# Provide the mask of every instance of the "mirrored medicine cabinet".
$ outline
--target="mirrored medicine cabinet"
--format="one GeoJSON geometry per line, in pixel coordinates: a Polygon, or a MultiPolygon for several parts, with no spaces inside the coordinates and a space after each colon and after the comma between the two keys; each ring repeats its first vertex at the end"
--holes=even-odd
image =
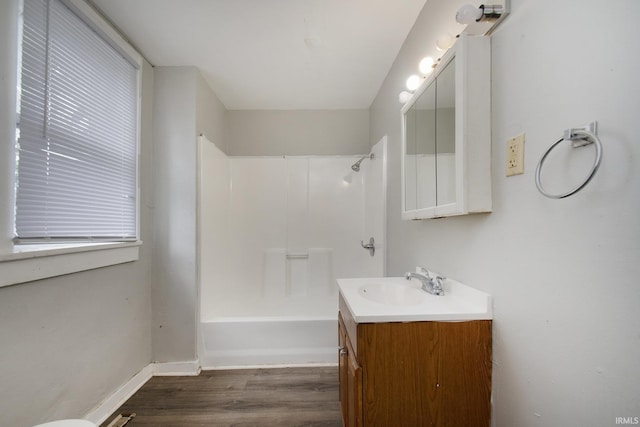
{"type": "Polygon", "coordinates": [[[422,84],[402,109],[402,219],[426,219],[491,211],[491,179],[490,54],[490,38],[483,36],[471,36],[462,33],[456,42],[441,59],[433,72],[422,84]]]}

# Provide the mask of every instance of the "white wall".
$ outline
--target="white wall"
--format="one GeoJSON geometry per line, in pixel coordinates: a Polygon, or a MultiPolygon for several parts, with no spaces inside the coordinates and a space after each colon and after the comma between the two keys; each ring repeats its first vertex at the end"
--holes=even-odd
{"type": "Polygon", "coordinates": [[[228,121],[229,143],[227,154],[236,156],[261,155],[341,155],[362,154],[369,151],[369,117],[368,110],[285,110],[281,111],[271,110],[229,110],[228,121]]]}
{"type": "Polygon", "coordinates": [[[197,71],[196,76],[196,127],[198,135],[203,134],[221,150],[226,153],[229,151],[228,130],[229,113],[225,107],[204,79],[201,73],[197,71]]]}
{"type": "Polygon", "coordinates": [[[196,318],[195,314],[197,297],[195,252],[196,248],[195,222],[196,218],[195,170],[196,166],[196,69],[192,67],[155,67],[154,131],[154,228],[155,238],[152,298],[153,313],[152,326],[153,360],[163,362],[196,360],[196,318]]]}
{"type": "Polygon", "coordinates": [[[154,231],[157,244],[154,248],[154,258],[152,300],[153,307],[152,336],[154,361],[165,362],[192,361],[197,359],[196,343],[198,296],[196,246],[196,186],[197,134],[207,132],[212,140],[224,148],[226,141],[224,123],[226,110],[208,86],[204,85],[199,71],[193,67],[156,67],[155,72],[154,132],[154,231]]]}
{"type": "MultiPolygon", "coordinates": [[[[640,220],[640,178],[638,163],[640,148],[634,126],[640,116],[640,82],[636,76],[640,65],[640,1],[624,0],[604,4],[593,0],[511,0],[512,12],[492,37],[492,112],[493,213],[465,217],[420,221],[400,220],[400,105],[396,99],[408,75],[416,71],[418,62],[463,1],[429,0],[409,35],[371,109],[371,143],[389,134],[388,275],[398,275],[419,263],[494,295],[493,417],[495,426],[615,426],[615,417],[640,416],[640,317],[637,310],[640,303],[640,220]],[[598,119],[604,148],[603,164],[592,182],[580,193],[563,201],[544,198],[535,190],[533,171],[541,154],[570,127],[580,125],[598,119]],[[526,132],[525,174],[509,178],[503,176],[507,138],[526,132]]],[[[572,169],[584,171],[590,152],[584,149],[567,162],[572,169]]],[[[562,174],[549,170],[556,179],[570,185],[562,174]]]]}
{"type": "MultiPolygon", "coordinates": [[[[151,229],[152,204],[151,107],[153,96],[153,69],[145,62],[143,69],[143,91],[140,184],[141,194],[140,228],[144,244],[140,249],[140,259],[135,262],[0,288],[0,426],[29,426],[53,419],[82,417],[131,378],[151,361],[150,316],[151,312],[150,295],[151,250],[154,238],[151,229]]],[[[18,1],[2,1],[0,5],[0,39],[3,46],[0,58],[0,69],[16,73],[6,65],[15,51],[13,31],[15,15],[8,10],[14,8],[18,1]]],[[[3,126],[0,136],[0,146],[11,148],[14,142],[3,126]]],[[[6,122],[5,116],[13,106],[0,109],[1,122],[6,122]]],[[[11,188],[11,184],[2,180],[0,187],[11,188]]],[[[14,76],[3,75],[2,80],[14,80],[14,76]]]]}

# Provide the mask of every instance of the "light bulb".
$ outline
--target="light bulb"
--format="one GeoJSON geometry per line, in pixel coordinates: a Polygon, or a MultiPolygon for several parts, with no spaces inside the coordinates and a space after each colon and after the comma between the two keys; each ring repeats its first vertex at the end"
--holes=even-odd
{"type": "Polygon", "coordinates": [[[437,39],[436,44],[436,48],[440,51],[445,51],[450,48],[453,44],[455,40],[450,34],[443,34],[437,39]]]}
{"type": "Polygon", "coordinates": [[[459,8],[456,14],[456,21],[461,24],[470,24],[474,22],[478,21],[482,18],[483,14],[483,10],[477,7],[470,4],[465,4],[459,8]]]}
{"type": "Polygon", "coordinates": [[[419,68],[420,72],[424,75],[426,75],[430,74],[433,70],[434,60],[431,56],[427,56],[421,60],[419,64],[419,68]]]}
{"type": "Polygon", "coordinates": [[[420,86],[421,80],[419,76],[414,74],[409,77],[406,82],[406,86],[409,91],[414,91],[420,86]]]}
{"type": "Polygon", "coordinates": [[[399,101],[401,104],[405,104],[411,99],[412,95],[411,93],[406,91],[402,91],[399,95],[399,101]]]}

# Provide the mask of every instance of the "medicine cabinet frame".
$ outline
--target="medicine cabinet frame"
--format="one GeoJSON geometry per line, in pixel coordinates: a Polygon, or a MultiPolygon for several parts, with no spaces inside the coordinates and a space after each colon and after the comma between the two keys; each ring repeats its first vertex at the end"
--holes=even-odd
{"type": "MultiPolygon", "coordinates": [[[[402,129],[401,186],[402,220],[435,218],[492,211],[491,196],[491,61],[490,36],[472,36],[462,33],[456,42],[443,56],[430,76],[428,76],[401,110],[402,129]],[[420,170],[418,166],[418,156],[423,156],[416,148],[414,154],[410,154],[407,150],[408,139],[414,136],[407,126],[409,114],[419,101],[421,96],[437,84],[439,78],[450,66],[454,66],[454,100],[455,114],[453,159],[448,160],[449,164],[455,164],[455,172],[448,172],[448,179],[453,179],[453,186],[448,192],[455,195],[455,199],[439,204],[437,196],[437,178],[438,142],[436,138],[437,132],[433,130],[435,143],[433,157],[434,170],[426,169],[428,177],[423,173],[421,177],[424,181],[419,181],[420,170]],[[419,194],[421,186],[431,192],[431,185],[435,194],[435,204],[419,205],[419,194]],[[407,186],[408,174],[407,156],[415,155],[416,161],[412,178],[416,180],[414,185],[407,186]],[[412,193],[409,197],[415,197],[415,206],[406,204],[414,201],[407,197],[407,190],[412,193]]],[[[415,135],[418,130],[417,124],[413,130],[415,135]]],[[[434,111],[435,118],[438,110],[436,105],[434,111]]],[[[437,122],[434,118],[434,128],[437,122]]]]}

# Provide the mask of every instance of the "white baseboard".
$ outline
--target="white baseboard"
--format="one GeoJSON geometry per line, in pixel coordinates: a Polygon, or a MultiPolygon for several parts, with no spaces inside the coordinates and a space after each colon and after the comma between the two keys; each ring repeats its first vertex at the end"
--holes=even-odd
{"type": "Polygon", "coordinates": [[[195,376],[199,375],[201,371],[200,362],[196,360],[197,361],[176,362],[152,363],[153,376],[195,376]]]}
{"type": "Polygon", "coordinates": [[[125,384],[84,417],[87,420],[99,425],[104,422],[123,404],[150,379],[154,376],[198,376],[201,370],[199,361],[190,361],[186,362],[152,363],[146,366],[125,384]]]}
{"type": "Polygon", "coordinates": [[[299,348],[285,347],[287,348],[234,349],[229,349],[214,351],[209,351],[205,354],[201,356],[201,365],[203,370],[229,369],[233,368],[236,369],[243,367],[246,369],[257,367],[270,367],[315,366],[326,364],[337,364],[337,352],[334,345],[330,347],[299,348]]]}
{"type": "Polygon", "coordinates": [[[338,363],[302,363],[298,364],[284,364],[250,365],[237,365],[201,367],[203,371],[218,370],[235,370],[258,369],[270,369],[293,368],[333,367],[338,367],[338,363]]]}
{"type": "Polygon", "coordinates": [[[84,417],[87,420],[92,422],[97,425],[101,424],[105,421],[140,388],[153,376],[153,368],[151,363],[145,367],[119,389],[106,399],[97,407],[84,417]]]}

